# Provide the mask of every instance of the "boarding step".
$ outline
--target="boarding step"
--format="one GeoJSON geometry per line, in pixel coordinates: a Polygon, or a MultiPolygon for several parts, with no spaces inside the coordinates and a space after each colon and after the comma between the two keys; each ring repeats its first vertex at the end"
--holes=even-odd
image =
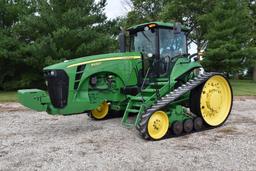
{"type": "Polygon", "coordinates": [[[151,98],[149,97],[136,96],[132,96],[131,99],[131,100],[138,101],[145,101],[151,98]]]}
{"type": "Polygon", "coordinates": [[[138,113],[139,111],[140,110],[132,109],[127,109],[127,112],[134,113],[138,113]]]}
{"type": "Polygon", "coordinates": [[[150,99],[150,97],[144,97],[144,99],[145,101],[141,101],[142,99],[142,97],[140,96],[130,96],[130,101],[129,101],[123,116],[122,120],[122,124],[129,128],[130,127],[134,127],[132,126],[137,125],[140,119],[141,115],[144,110],[144,104],[143,104],[146,100],[146,99],[150,99]],[[135,114],[135,117],[128,118],[130,117],[128,116],[134,116],[135,114]]]}
{"type": "Polygon", "coordinates": [[[135,103],[131,106],[136,107],[140,107],[144,104],[140,103],[135,103]]]}
{"type": "Polygon", "coordinates": [[[142,92],[147,93],[155,93],[156,91],[156,89],[152,89],[146,88],[147,89],[143,89],[142,92]]]}
{"type": "Polygon", "coordinates": [[[155,80],[162,82],[168,82],[169,80],[169,78],[158,78],[155,80]]]}
{"type": "MultiPolygon", "coordinates": [[[[154,81],[161,82],[168,82],[169,80],[169,78],[157,78],[153,80],[156,80],[154,81]]],[[[148,79],[150,78],[145,79],[148,81],[152,81],[153,79],[152,78],[148,79]]]]}
{"type": "Polygon", "coordinates": [[[155,83],[151,83],[149,84],[154,86],[155,85],[165,85],[169,83],[167,82],[156,82],[155,83]]]}

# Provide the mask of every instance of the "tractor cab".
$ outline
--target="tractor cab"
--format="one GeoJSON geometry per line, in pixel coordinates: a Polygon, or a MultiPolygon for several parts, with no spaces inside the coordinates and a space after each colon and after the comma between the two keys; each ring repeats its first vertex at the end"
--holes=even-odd
{"type": "Polygon", "coordinates": [[[178,23],[168,23],[155,22],[151,23],[147,23],[135,26],[128,29],[129,37],[129,41],[126,41],[125,38],[120,38],[126,34],[120,34],[119,38],[120,42],[120,51],[126,51],[125,45],[124,41],[129,43],[129,47],[128,51],[132,51],[141,52],[143,59],[143,75],[149,74],[149,76],[158,77],[162,77],[168,74],[170,68],[173,60],[178,57],[188,53],[187,50],[187,40],[186,35],[189,29],[189,28],[185,27],[178,23]]]}

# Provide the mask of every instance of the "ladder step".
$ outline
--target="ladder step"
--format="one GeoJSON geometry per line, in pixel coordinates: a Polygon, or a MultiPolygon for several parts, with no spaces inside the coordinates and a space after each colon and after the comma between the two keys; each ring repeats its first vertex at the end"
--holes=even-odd
{"type": "Polygon", "coordinates": [[[158,85],[164,85],[168,84],[168,82],[157,82],[158,85]]]}
{"type": "Polygon", "coordinates": [[[121,123],[126,126],[128,128],[132,128],[134,125],[134,123],[125,122],[121,123]]]}
{"type": "Polygon", "coordinates": [[[132,109],[127,109],[127,112],[136,113],[140,112],[138,111],[140,110],[132,109]]]}
{"type": "Polygon", "coordinates": [[[137,107],[141,107],[142,105],[142,103],[135,103],[131,106],[137,107]]]}
{"type": "Polygon", "coordinates": [[[167,82],[158,82],[154,83],[150,83],[150,85],[165,85],[169,83],[167,82]]]}
{"type": "Polygon", "coordinates": [[[157,81],[160,81],[165,82],[166,80],[166,82],[170,80],[167,78],[158,78],[157,81]]]}
{"type": "Polygon", "coordinates": [[[142,92],[149,93],[155,93],[157,91],[154,89],[150,89],[146,88],[148,89],[143,89],[142,92]]]}
{"type": "Polygon", "coordinates": [[[145,101],[149,99],[149,97],[144,97],[138,96],[140,97],[134,96],[136,97],[131,97],[131,100],[140,101],[146,100],[145,101]]]}
{"type": "MultiPolygon", "coordinates": [[[[161,82],[168,82],[170,80],[167,78],[156,78],[156,81],[161,82]]],[[[150,81],[152,79],[147,79],[145,80],[150,81]]]]}

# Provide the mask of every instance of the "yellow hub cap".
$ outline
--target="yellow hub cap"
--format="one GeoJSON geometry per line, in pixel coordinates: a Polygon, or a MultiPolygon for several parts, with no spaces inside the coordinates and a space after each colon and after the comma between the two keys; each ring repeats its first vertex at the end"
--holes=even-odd
{"type": "Polygon", "coordinates": [[[230,111],[232,100],[232,96],[231,89],[227,81],[223,76],[217,75],[212,77],[205,83],[205,84],[202,90],[200,101],[200,107],[202,116],[206,123],[210,125],[211,126],[217,126],[223,123],[226,119],[227,118],[230,111]]]}
{"type": "Polygon", "coordinates": [[[102,119],[106,117],[108,113],[109,109],[109,104],[105,101],[100,105],[96,108],[97,109],[91,111],[92,116],[97,119],[102,119]]]}
{"type": "Polygon", "coordinates": [[[149,136],[154,139],[160,139],[167,133],[169,126],[169,121],[168,117],[166,113],[162,111],[158,111],[154,113],[153,114],[150,118],[148,122],[148,123],[147,127],[149,136]]]}

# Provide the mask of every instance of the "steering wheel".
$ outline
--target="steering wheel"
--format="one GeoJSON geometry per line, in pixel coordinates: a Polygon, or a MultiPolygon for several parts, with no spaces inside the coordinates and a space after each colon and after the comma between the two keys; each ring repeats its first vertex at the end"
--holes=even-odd
{"type": "Polygon", "coordinates": [[[170,67],[170,63],[171,61],[170,56],[166,56],[166,57],[160,59],[159,62],[160,70],[160,74],[165,74],[169,71],[170,67]]]}
{"type": "Polygon", "coordinates": [[[199,56],[198,53],[195,53],[188,56],[189,59],[194,59],[195,61],[199,60],[199,56]],[[197,57],[196,58],[196,56],[197,56],[197,57]]]}
{"type": "Polygon", "coordinates": [[[161,52],[161,56],[165,56],[163,57],[168,56],[172,56],[173,52],[171,49],[163,49],[162,54],[161,52]]]}

